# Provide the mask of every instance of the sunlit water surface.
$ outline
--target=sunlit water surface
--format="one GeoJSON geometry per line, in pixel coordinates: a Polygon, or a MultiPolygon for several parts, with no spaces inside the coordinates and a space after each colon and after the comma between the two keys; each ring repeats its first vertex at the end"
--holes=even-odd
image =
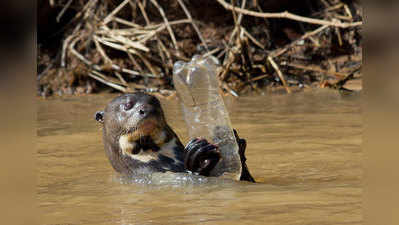
{"type": "MultiPolygon", "coordinates": [[[[248,140],[247,162],[251,172],[259,183],[236,182],[215,178],[201,178],[190,176],[174,176],[170,174],[160,174],[145,178],[128,179],[117,175],[111,167],[104,153],[101,137],[101,128],[94,119],[94,113],[104,107],[115,95],[108,95],[60,98],[45,100],[38,100],[37,162],[38,174],[37,196],[41,213],[42,224],[74,225],[79,224],[231,224],[279,224],[286,225],[313,224],[317,225],[362,224],[362,137],[361,102],[359,98],[343,98],[335,92],[324,90],[316,90],[311,92],[283,95],[244,97],[237,99],[227,98],[226,103],[230,113],[233,125],[239,132],[240,136],[248,140]]],[[[180,112],[180,106],[175,98],[162,101],[169,122],[184,142],[187,141],[185,125],[180,112]]]]}

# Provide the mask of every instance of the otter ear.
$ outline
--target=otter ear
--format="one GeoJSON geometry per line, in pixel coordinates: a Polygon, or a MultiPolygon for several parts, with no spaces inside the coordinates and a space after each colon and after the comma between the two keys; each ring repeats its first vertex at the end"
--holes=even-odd
{"type": "Polygon", "coordinates": [[[104,118],[104,111],[97,111],[95,115],[95,120],[99,122],[99,123],[103,123],[104,122],[103,118],[104,120],[103,116],[104,118]]]}

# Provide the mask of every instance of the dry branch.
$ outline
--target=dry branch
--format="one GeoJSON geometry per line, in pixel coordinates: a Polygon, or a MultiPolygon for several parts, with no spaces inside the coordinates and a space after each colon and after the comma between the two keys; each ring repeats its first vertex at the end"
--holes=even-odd
{"type": "Polygon", "coordinates": [[[283,54],[289,49],[296,45],[300,42],[307,39],[308,38],[321,32],[328,27],[328,25],[324,25],[313,31],[309,32],[305,34],[300,38],[295,41],[292,42],[283,48],[275,50],[269,54],[271,57],[275,57],[279,56],[283,54]]]}
{"type": "Polygon", "coordinates": [[[175,48],[176,50],[180,49],[178,47],[174,33],[166,16],[163,9],[162,8],[157,2],[156,0],[151,0],[151,1],[159,11],[163,19],[169,33],[175,48]]]}
{"type": "Polygon", "coordinates": [[[278,66],[275,62],[271,56],[270,57],[269,55],[268,60],[272,66],[276,71],[279,77],[283,84],[283,85],[287,92],[288,93],[290,94],[291,92],[290,88],[289,88],[281,71],[278,66]]]}
{"type": "MultiPolygon", "coordinates": [[[[288,94],[292,91],[289,86],[309,81],[318,82],[327,75],[333,75],[337,80],[346,77],[349,66],[344,63],[337,64],[332,53],[337,48],[345,54],[346,48],[352,48],[347,51],[353,51],[352,55],[361,56],[361,47],[357,38],[363,21],[354,22],[354,18],[361,18],[362,10],[340,2],[320,0],[321,6],[307,17],[289,13],[290,9],[284,12],[265,13],[261,8],[265,5],[259,1],[240,1],[240,5],[236,6],[237,0],[233,0],[228,3],[224,0],[216,1],[227,10],[217,7],[223,15],[233,13],[234,24],[222,20],[202,19],[201,14],[192,10],[205,10],[194,8],[191,1],[177,0],[175,4],[167,6],[165,1],[151,0],[124,0],[115,5],[115,1],[105,1],[91,0],[87,1],[59,0],[54,3],[59,9],[57,20],[76,8],[80,4],[80,9],[73,17],[63,39],[58,59],[60,63],[54,61],[42,71],[38,71],[40,77],[58,65],[70,71],[77,65],[86,65],[89,77],[119,91],[125,92],[135,90],[173,94],[171,81],[173,62],[177,60],[188,60],[195,54],[214,55],[221,60],[222,69],[219,74],[222,89],[232,96],[240,96],[250,90],[259,92],[264,85],[274,84],[283,85],[288,94]],[[282,32],[287,34],[287,40],[280,40],[281,37],[273,33],[271,26],[279,25],[277,20],[267,20],[271,18],[286,18],[288,23],[298,25],[295,21],[312,24],[322,25],[313,31],[313,26],[304,26],[299,29],[281,27],[282,32]],[[188,29],[180,24],[189,24],[194,29],[188,29]],[[312,63],[312,56],[320,61],[312,63]],[[249,10],[249,7],[256,8],[258,12],[249,10]],[[253,17],[264,18],[259,20],[253,17]],[[304,71],[311,72],[300,74],[304,71]]],[[[346,57],[353,64],[360,60],[346,57]]]]}
{"type": "Polygon", "coordinates": [[[116,14],[130,2],[130,0],[126,0],[124,1],[113,10],[103,21],[103,24],[106,25],[109,23],[116,14]]]}
{"type": "Polygon", "coordinates": [[[330,21],[317,19],[296,15],[288,12],[274,13],[264,13],[256,12],[248,10],[235,7],[222,0],[217,0],[221,5],[227,9],[232,10],[234,10],[238,12],[246,15],[264,18],[282,18],[289,19],[301,22],[323,25],[345,28],[357,26],[361,26],[363,24],[362,22],[346,23],[339,22],[335,21],[330,21]]]}
{"type": "Polygon", "coordinates": [[[182,0],[178,0],[178,1],[180,5],[184,11],[187,17],[189,18],[190,22],[195,30],[199,38],[208,52],[208,49],[209,51],[208,46],[205,41],[201,34],[201,33],[198,27],[194,22],[190,13],[186,7],[182,0]]]}

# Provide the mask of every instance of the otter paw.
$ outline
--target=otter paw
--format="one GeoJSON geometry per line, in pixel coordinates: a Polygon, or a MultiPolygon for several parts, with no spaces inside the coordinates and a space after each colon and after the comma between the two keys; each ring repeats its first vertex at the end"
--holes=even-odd
{"type": "Polygon", "coordinates": [[[186,170],[190,171],[196,174],[207,176],[209,176],[210,171],[212,170],[219,161],[221,157],[220,153],[217,146],[209,143],[207,140],[203,139],[195,138],[190,141],[185,148],[185,156],[184,163],[186,170]]]}

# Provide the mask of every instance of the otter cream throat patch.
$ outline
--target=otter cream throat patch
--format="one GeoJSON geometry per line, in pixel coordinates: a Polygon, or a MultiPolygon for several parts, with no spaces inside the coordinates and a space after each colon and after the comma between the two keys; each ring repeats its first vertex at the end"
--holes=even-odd
{"type": "Polygon", "coordinates": [[[152,151],[147,151],[145,152],[141,151],[137,154],[133,154],[132,152],[136,145],[136,142],[132,142],[130,141],[131,139],[130,135],[126,134],[128,135],[122,135],[119,139],[119,144],[121,151],[122,155],[127,156],[133,159],[146,163],[152,160],[157,160],[158,158],[158,153],[156,153],[152,151]]]}

